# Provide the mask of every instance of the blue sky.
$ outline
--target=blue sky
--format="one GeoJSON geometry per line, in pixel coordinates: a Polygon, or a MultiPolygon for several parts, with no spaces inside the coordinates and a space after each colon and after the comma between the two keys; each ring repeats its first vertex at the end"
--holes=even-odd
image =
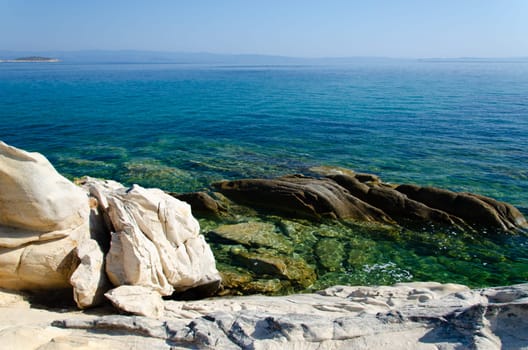
{"type": "Polygon", "coordinates": [[[499,57],[528,56],[528,0],[323,0],[319,1],[281,0],[254,1],[248,0],[195,0],[189,1],[167,0],[0,0],[0,50],[28,51],[101,49],[106,50],[134,49],[141,50],[227,53],[248,53],[311,57],[346,56],[430,57],[499,57]]]}

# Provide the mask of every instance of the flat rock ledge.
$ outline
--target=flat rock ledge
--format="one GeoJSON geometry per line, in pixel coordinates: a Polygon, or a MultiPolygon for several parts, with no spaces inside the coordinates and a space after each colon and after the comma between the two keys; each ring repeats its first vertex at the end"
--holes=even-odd
{"type": "Polygon", "coordinates": [[[164,316],[157,318],[111,314],[111,309],[97,309],[87,312],[60,310],[46,310],[31,308],[22,296],[0,292],[0,349],[100,349],[104,348],[125,349],[308,349],[528,349],[528,284],[472,290],[462,285],[421,282],[378,287],[335,286],[313,294],[301,294],[277,297],[255,296],[210,299],[197,301],[163,301],[164,316]]]}

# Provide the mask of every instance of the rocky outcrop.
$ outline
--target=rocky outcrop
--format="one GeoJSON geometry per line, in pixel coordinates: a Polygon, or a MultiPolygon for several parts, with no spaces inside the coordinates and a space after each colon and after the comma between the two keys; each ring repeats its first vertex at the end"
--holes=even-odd
{"type": "Polygon", "coordinates": [[[35,310],[21,305],[14,313],[12,308],[0,309],[0,348],[15,344],[21,349],[102,348],[131,349],[139,347],[158,349],[386,349],[528,349],[528,285],[471,290],[463,285],[431,283],[410,283],[380,287],[335,286],[313,294],[301,294],[278,297],[252,296],[191,301],[164,301],[164,317],[156,318],[108,314],[102,309],[95,315],[35,310]]]}
{"type": "Polygon", "coordinates": [[[383,223],[397,223],[403,226],[429,225],[434,224],[467,230],[478,228],[507,231],[528,230],[528,223],[522,214],[513,206],[487,197],[468,193],[457,193],[446,190],[408,185],[391,185],[383,183],[377,176],[368,174],[357,174],[347,169],[321,167],[310,170],[315,176],[293,175],[270,179],[246,179],[231,181],[222,181],[212,185],[215,189],[234,201],[251,207],[290,216],[314,219],[327,219],[353,220],[383,223]]]}
{"type": "Polygon", "coordinates": [[[304,217],[314,219],[326,218],[331,219],[355,219],[364,221],[385,222],[393,222],[382,211],[351,195],[335,182],[329,179],[320,179],[296,175],[269,179],[250,179],[220,182],[213,184],[214,188],[232,200],[249,206],[268,210],[298,217],[304,217]]]}
{"type": "MultiPolygon", "coordinates": [[[[192,215],[189,205],[172,197],[158,189],[145,189],[139,186],[127,188],[116,182],[87,178],[82,181],[84,189],[72,183],[57,173],[51,164],[39,153],[28,153],[0,142],[0,249],[0,287],[19,290],[72,289],[74,299],[81,309],[102,303],[104,295],[112,286],[138,286],[157,293],[159,297],[196,288],[202,296],[212,294],[218,287],[220,279],[211,250],[199,232],[199,224],[192,215]]],[[[114,303],[125,310],[136,310],[125,305],[130,298],[123,297],[120,290],[106,294],[114,303]]]]}

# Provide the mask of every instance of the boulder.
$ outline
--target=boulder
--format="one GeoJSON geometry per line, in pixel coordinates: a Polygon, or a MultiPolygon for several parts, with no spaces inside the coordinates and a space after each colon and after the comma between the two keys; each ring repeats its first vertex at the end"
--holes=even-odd
{"type": "Polygon", "coordinates": [[[31,153],[0,143],[0,259],[0,287],[11,289],[26,289],[36,291],[44,289],[73,289],[74,298],[80,308],[91,307],[103,301],[103,295],[110,287],[107,277],[115,286],[128,285],[145,286],[164,295],[199,287],[201,293],[213,293],[221,280],[211,250],[199,232],[199,225],[191,213],[189,205],[174,198],[157,189],[145,189],[136,185],[129,189],[116,182],[91,179],[82,180],[84,188],[77,186],[58,174],[46,158],[37,153],[31,153]]]}
{"type": "Polygon", "coordinates": [[[110,280],[115,286],[128,285],[144,286],[157,291],[162,295],[170,295],[175,291],[179,292],[206,285],[219,285],[220,276],[215,266],[215,261],[212,252],[199,231],[199,225],[196,219],[192,216],[190,206],[158,189],[146,189],[136,185],[126,188],[118,183],[87,178],[83,182],[83,186],[99,201],[100,216],[107,219],[99,221],[108,225],[107,230],[111,232],[111,242],[109,251],[106,257],[106,271],[110,280]]]}
{"type": "Polygon", "coordinates": [[[74,300],[79,308],[85,308],[101,304],[104,300],[104,293],[111,288],[104,269],[104,255],[96,240],[90,239],[84,241],[81,245],[76,248],[75,252],[80,262],[79,265],[70,277],[70,282],[73,287],[74,300]]]}
{"type": "Polygon", "coordinates": [[[82,242],[90,238],[88,197],[84,191],[57,173],[53,167],[45,157],[37,153],[30,153],[0,142],[0,217],[0,287],[11,289],[27,289],[34,290],[71,288],[70,276],[77,267],[78,261],[74,251],[82,242]]]}
{"type": "Polygon", "coordinates": [[[89,210],[86,193],[58,173],[44,156],[38,153],[30,153],[8,145],[0,141],[0,186],[2,190],[0,194],[0,247],[13,248],[32,242],[50,240],[68,236],[71,231],[87,224],[89,210]]]}

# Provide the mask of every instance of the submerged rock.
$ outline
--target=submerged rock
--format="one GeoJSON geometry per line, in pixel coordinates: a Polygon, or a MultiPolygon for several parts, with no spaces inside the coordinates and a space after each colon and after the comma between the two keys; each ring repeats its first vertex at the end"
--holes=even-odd
{"type": "Polygon", "coordinates": [[[248,247],[263,247],[272,248],[284,253],[291,253],[293,250],[292,244],[285,238],[283,234],[277,233],[275,227],[272,223],[260,222],[244,222],[244,223],[221,225],[207,233],[207,236],[214,242],[223,242],[231,244],[241,244],[248,247]]]}
{"type": "Polygon", "coordinates": [[[315,253],[321,265],[329,271],[338,271],[342,269],[342,264],[344,260],[345,256],[345,248],[342,242],[336,239],[329,238],[325,238],[318,241],[315,248],[315,253]]]}
{"type": "Polygon", "coordinates": [[[315,282],[316,276],[314,268],[305,262],[305,260],[299,257],[295,257],[278,254],[272,250],[259,249],[258,251],[250,251],[238,248],[230,250],[233,257],[233,262],[238,265],[248,269],[261,276],[271,276],[288,281],[295,286],[306,288],[315,282]]]}

